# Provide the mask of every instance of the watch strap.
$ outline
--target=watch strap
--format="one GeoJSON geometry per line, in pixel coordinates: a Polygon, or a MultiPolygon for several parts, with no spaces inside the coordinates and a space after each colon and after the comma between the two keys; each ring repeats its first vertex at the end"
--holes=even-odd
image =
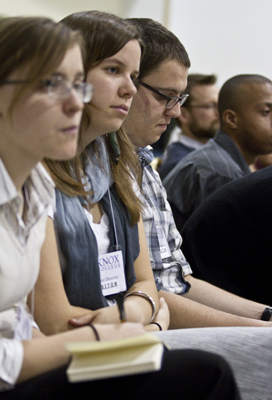
{"type": "Polygon", "coordinates": [[[263,313],[262,312],[261,320],[265,321],[269,321],[272,316],[272,307],[268,306],[270,307],[266,307],[263,313]]]}

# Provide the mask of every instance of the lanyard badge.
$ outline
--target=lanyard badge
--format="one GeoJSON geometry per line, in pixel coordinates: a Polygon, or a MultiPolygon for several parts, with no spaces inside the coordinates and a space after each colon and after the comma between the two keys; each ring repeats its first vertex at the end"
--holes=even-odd
{"type": "Polygon", "coordinates": [[[120,250],[113,252],[104,254],[99,256],[98,261],[100,273],[101,287],[103,295],[106,296],[127,291],[125,276],[124,271],[124,267],[122,251],[120,250]]]}

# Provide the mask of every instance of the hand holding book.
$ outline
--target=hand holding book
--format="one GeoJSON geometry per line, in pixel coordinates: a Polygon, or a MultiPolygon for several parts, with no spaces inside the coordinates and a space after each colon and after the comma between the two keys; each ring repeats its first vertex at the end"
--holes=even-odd
{"type": "MultiPolygon", "coordinates": [[[[101,310],[101,313],[100,318],[94,318],[94,313],[96,312],[91,312],[83,315],[79,317],[69,320],[70,324],[76,327],[92,324],[110,324],[110,322],[107,322],[108,318],[105,314],[117,314],[114,318],[116,321],[113,323],[117,323],[121,321],[121,311],[119,307],[121,307],[121,303],[119,303],[119,306],[112,307],[108,307],[101,310]]],[[[153,321],[157,322],[162,328],[162,330],[167,330],[169,326],[170,318],[169,310],[166,301],[162,298],[160,298],[160,307],[153,321]]],[[[153,331],[158,331],[157,327],[149,324],[145,326],[146,331],[150,332],[153,331]]],[[[125,304],[127,305],[122,307],[128,307],[131,312],[131,306],[134,306],[134,304],[125,304]]],[[[124,314],[122,314],[122,318],[124,318],[124,314]]],[[[99,312],[100,310],[96,310],[99,312]]]]}
{"type": "Polygon", "coordinates": [[[159,338],[152,334],[147,333],[143,335],[130,338],[110,341],[88,342],[83,342],[67,343],[66,348],[73,356],[72,360],[67,370],[67,377],[70,382],[75,382],[100,379],[149,372],[160,369],[163,352],[163,345],[159,338]]]}

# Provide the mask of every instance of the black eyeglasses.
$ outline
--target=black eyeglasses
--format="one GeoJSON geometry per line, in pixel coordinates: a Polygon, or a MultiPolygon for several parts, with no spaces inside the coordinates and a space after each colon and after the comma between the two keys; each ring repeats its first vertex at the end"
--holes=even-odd
{"type": "Polygon", "coordinates": [[[166,103],[165,108],[170,109],[172,109],[178,102],[181,107],[189,96],[188,94],[184,94],[180,96],[176,96],[172,97],[168,96],[160,91],[145,83],[139,80],[137,82],[146,88],[155,93],[165,98],[166,99],[166,103]]]}
{"type": "MultiPolygon", "coordinates": [[[[66,78],[60,75],[54,76],[50,79],[40,81],[42,85],[46,87],[49,95],[56,98],[67,98],[70,94],[74,88],[83,103],[87,103],[91,100],[93,92],[93,86],[89,83],[78,81],[80,82],[71,82],[66,78]]],[[[0,81],[0,85],[11,84],[26,84],[32,82],[29,80],[3,80],[5,81],[0,81]]]]}

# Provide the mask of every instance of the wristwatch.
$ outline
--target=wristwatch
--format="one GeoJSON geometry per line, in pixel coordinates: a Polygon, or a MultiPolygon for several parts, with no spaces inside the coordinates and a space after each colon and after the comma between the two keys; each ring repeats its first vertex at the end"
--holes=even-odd
{"type": "Polygon", "coordinates": [[[272,316],[272,307],[268,306],[270,307],[266,307],[263,313],[262,312],[261,320],[266,321],[270,321],[270,319],[272,316]]]}

